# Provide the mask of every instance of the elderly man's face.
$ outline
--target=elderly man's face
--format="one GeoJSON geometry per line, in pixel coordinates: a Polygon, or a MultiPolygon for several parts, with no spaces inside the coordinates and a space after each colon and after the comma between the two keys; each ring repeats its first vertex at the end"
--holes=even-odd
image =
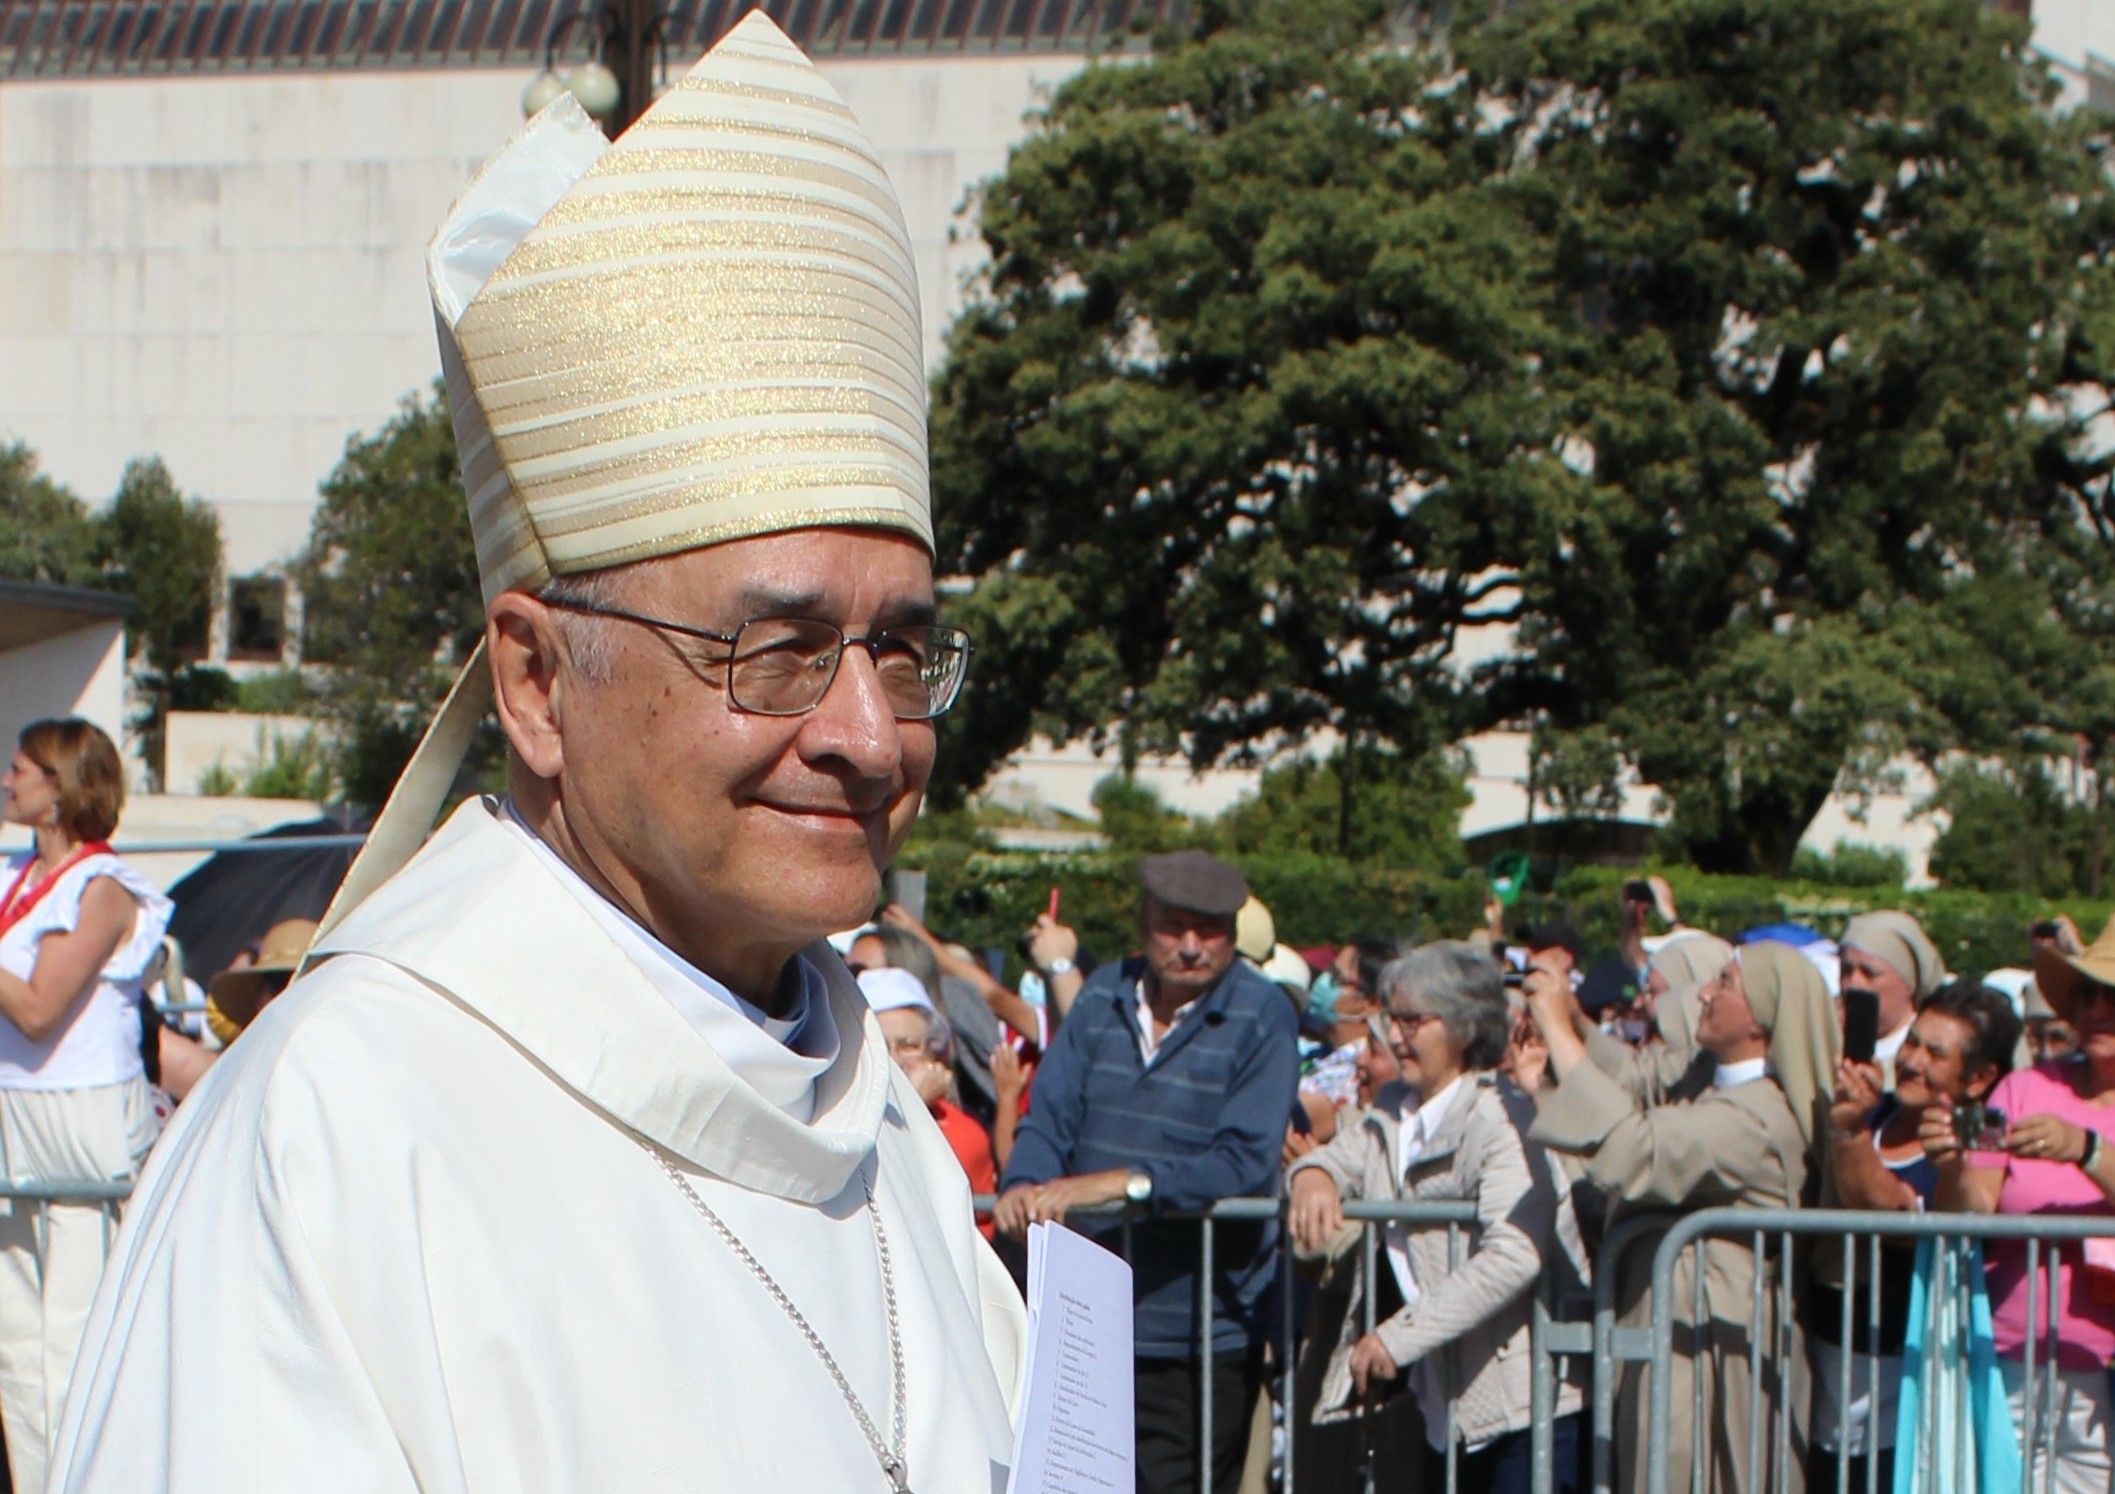
{"type": "Polygon", "coordinates": [[[1144,953],[1159,988],[1176,996],[1179,1002],[1186,1003],[1202,995],[1231,968],[1234,958],[1234,916],[1206,914],[1173,907],[1147,896],[1141,917],[1144,953]]]}
{"type": "MultiPolygon", "coordinates": [[[[584,846],[598,859],[613,855],[657,926],[667,926],[687,943],[717,950],[799,945],[870,917],[878,898],[881,873],[912,825],[934,760],[934,725],[895,719],[866,651],[849,647],[822,702],[804,716],[766,716],[736,710],[726,697],[725,649],[653,629],[602,620],[613,666],[607,682],[574,681],[572,707],[562,712],[566,812],[584,846]]],[[[819,618],[858,638],[888,626],[930,622],[934,607],[929,558],[916,541],[881,531],[824,529],[730,542],[644,564],[624,578],[620,605],[640,613],[731,635],[747,621],[776,617],[819,618]]]]}

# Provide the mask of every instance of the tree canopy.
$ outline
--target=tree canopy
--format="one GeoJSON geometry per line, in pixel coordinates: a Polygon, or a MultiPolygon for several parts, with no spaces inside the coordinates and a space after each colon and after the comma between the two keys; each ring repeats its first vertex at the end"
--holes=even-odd
{"type": "Polygon", "coordinates": [[[100,575],[96,525],[86,505],[70,489],[41,472],[39,458],[24,442],[0,445],[0,578],[51,584],[93,586],[100,575]]]}
{"type": "MultiPolygon", "coordinates": [[[[423,398],[409,396],[381,430],[349,439],[343,458],[322,486],[308,544],[295,568],[307,608],[304,657],[333,666],[322,708],[335,725],[338,776],[350,801],[376,807],[386,798],[462,660],[468,657],[482,631],[483,609],[472,534],[464,504],[454,435],[444,394],[437,382],[423,398]]],[[[494,755],[488,740],[479,761],[494,755]]]]}
{"type": "Polygon", "coordinates": [[[2033,721],[2033,701],[2009,689],[1994,714],[1960,712],[1951,677],[2024,610],[2062,629],[2064,604],[2052,593],[1994,601],[2023,571],[2105,585],[2108,460],[2087,429],[2108,404],[2109,272],[2115,205],[2090,119],[2051,117],[2047,74],[2028,51],[2026,25],[1970,0],[1576,0],[1527,8],[1516,22],[1467,34],[1460,55],[1478,93],[1502,103],[1515,169],[1503,186],[1548,252],[1551,297],[1579,307],[1578,335],[1553,351],[1545,384],[1582,473],[1567,503],[1538,516],[1520,557],[1519,650],[1483,674],[1497,712],[1608,726],[1673,803],[1675,827],[1704,866],[1782,870],[1809,819],[1842,778],[1906,745],[1975,741],[1997,720],[2033,721]]]}
{"type": "Polygon", "coordinates": [[[933,409],[934,485],[944,562],[983,579],[955,612],[979,637],[978,691],[946,771],[972,783],[1031,732],[1120,739],[1126,753],[1184,751],[1199,765],[1273,752],[1326,727],[1355,745],[1378,739],[1414,755],[1458,735],[1460,681],[1446,663],[1456,630],[1491,599],[1511,514],[1540,504],[1563,475],[1525,371],[1535,337],[1518,236],[1470,149],[1475,101],[1437,84],[1425,55],[1375,43],[1373,9],[1331,0],[1258,5],[1143,63],[1091,67],[1059,90],[1048,116],[981,196],[981,229],[993,255],[987,285],[954,326],[933,409]]]}
{"type": "Polygon", "coordinates": [[[1098,781],[1091,797],[1105,847],[1121,854],[1142,854],[1199,846],[1233,859],[1303,857],[1403,870],[1452,870],[1465,860],[1458,821],[1470,798],[1459,753],[1436,752],[1414,759],[1371,747],[1349,757],[1341,748],[1324,761],[1298,756],[1262,772],[1255,788],[1216,815],[1192,817],[1168,806],[1150,786],[1119,770],[1098,781]]]}
{"type": "Polygon", "coordinates": [[[135,609],[127,624],[134,678],[144,708],[130,723],[140,734],[141,754],[154,784],[164,789],[166,722],[168,710],[214,702],[233,690],[224,673],[198,664],[207,650],[214,604],[221,583],[222,543],[218,514],[205,501],[184,496],[158,456],[129,461],[110,504],[95,519],[100,570],[94,584],[130,597],[135,609]]]}
{"type": "Polygon", "coordinates": [[[143,709],[127,724],[138,733],[141,756],[151,778],[159,785],[164,767],[164,724],[168,710],[206,703],[233,690],[225,675],[196,662],[207,650],[213,606],[221,582],[222,544],[218,516],[207,503],[184,496],[158,456],[128,462],[115,495],[101,510],[91,510],[71,489],[42,473],[35,452],[19,441],[0,447],[0,578],[103,589],[130,597],[135,608],[127,623],[129,662],[143,709]]]}
{"type": "Polygon", "coordinates": [[[1411,47],[1355,3],[1219,5],[1145,61],[1092,67],[1069,83],[981,201],[990,275],[954,329],[935,393],[935,479],[945,560],[979,579],[956,609],[981,642],[976,731],[945,765],[967,783],[1032,731],[1182,748],[1199,764],[1273,750],[1322,726],[1412,756],[1481,727],[1528,727],[1571,796],[1608,784],[1611,753],[1667,793],[1677,836],[1705,867],[1782,872],[1820,803],[1900,750],[1982,749],[2001,722],[2044,731],[2090,730],[2115,692],[2085,661],[2108,627],[2110,458],[2090,429],[2106,409],[2115,206],[2091,119],[2057,117],[2023,24],[1971,0],[1549,0],[1411,47]],[[1507,624],[1512,644],[1471,670],[1449,658],[1463,627],[1507,624]],[[1992,660],[2060,655],[2062,668],[2024,678],[1992,660]]]}

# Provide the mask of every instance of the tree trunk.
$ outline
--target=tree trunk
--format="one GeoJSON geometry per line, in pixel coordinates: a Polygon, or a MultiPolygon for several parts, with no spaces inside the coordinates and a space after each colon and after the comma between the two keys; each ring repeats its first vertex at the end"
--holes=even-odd
{"type": "Polygon", "coordinates": [[[2104,860],[2106,816],[2105,765],[2101,753],[2093,756],[2094,785],[2092,800],[2092,830],[2088,896],[2097,899],[2101,896],[2104,860]]]}
{"type": "Polygon", "coordinates": [[[1688,848],[1698,868],[1709,872],[1786,877],[1805,831],[1834,790],[1833,774],[1828,780],[1807,784],[1796,790],[1745,795],[1730,818],[1708,839],[1691,839],[1688,848]]]}
{"type": "Polygon", "coordinates": [[[1350,859],[1355,796],[1354,792],[1356,735],[1348,736],[1338,756],[1338,770],[1340,794],[1337,833],[1337,848],[1339,856],[1350,859]]]}

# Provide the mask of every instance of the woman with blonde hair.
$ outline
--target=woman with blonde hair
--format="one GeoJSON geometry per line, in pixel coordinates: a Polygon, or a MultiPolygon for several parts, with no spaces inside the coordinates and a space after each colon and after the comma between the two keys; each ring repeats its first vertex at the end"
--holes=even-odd
{"type": "MultiPolygon", "coordinates": [[[[32,832],[32,849],[0,863],[0,1175],[18,1184],[122,1180],[134,1176],[155,1135],[141,1052],[141,981],[169,920],[170,902],[111,852],[107,840],[116,827],[124,796],[121,762],[110,738],[86,720],[41,720],[25,728],[0,785],[0,814],[32,832]]],[[[0,1215],[0,1412],[14,1490],[26,1494],[43,1489],[49,1445],[104,1260],[104,1221],[94,1204],[17,1204],[0,1215]]]]}

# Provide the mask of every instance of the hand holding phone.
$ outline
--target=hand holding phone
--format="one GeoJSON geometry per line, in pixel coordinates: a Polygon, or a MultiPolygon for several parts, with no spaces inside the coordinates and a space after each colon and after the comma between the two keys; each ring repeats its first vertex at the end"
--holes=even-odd
{"type": "Polygon", "coordinates": [[[1878,997],[1876,992],[1866,988],[1846,987],[1841,992],[1844,1040],[1843,1056],[1854,1063],[1867,1064],[1873,1061],[1878,1039],[1878,997]]]}

